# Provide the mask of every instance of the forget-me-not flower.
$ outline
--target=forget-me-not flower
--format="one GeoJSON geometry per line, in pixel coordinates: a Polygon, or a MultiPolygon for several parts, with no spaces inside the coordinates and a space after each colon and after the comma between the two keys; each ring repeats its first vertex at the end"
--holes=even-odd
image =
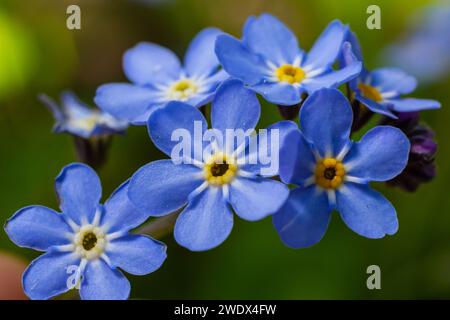
{"type": "Polygon", "coordinates": [[[143,42],[128,50],[123,56],[123,66],[126,76],[133,83],[115,83],[102,85],[97,90],[95,101],[100,108],[118,117],[127,119],[138,125],[146,124],[149,114],[157,108],[170,101],[180,101],[196,107],[200,107],[210,102],[219,84],[229,76],[221,69],[214,51],[214,44],[217,36],[222,33],[218,28],[206,28],[197,34],[190,44],[184,59],[184,66],[181,66],[179,59],[172,51],[156,44],[143,42]]]}
{"type": "MultiPolygon", "coordinates": [[[[218,141],[210,143],[193,140],[192,145],[199,142],[202,150],[212,150],[206,157],[196,152],[190,162],[174,163],[175,159],[154,161],[140,168],[131,178],[128,194],[130,199],[137,207],[153,216],[163,216],[185,207],[177,219],[174,231],[175,240],[181,245],[193,251],[208,250],[221,244],[230,234],[233,224],[232,208],[240,218],[251,221],[259,220],[277,211],[288,197],[288,189],[284,184],[261,175],[262,164],[239,161],[247,155],[247,140],[234,149],[218,141]]],[[[253,129],[257,123],[260,115],[260,106],[256,95],[237,80],[229,80],[220,87],[212,103],[211,116],[211,127],[225,135],[227,130],[241,129],[245,131],[253,129]]],[[[170,156],[178,141],[171,140],[173,131],[182,128],[195,137],[195,123],[201,124],[201,136],[208,127],[205,118],[199,110],[181,102],[171,102],[166,106],[155,111],[149,118],[148,127],[150,138],[161,151],[170,156]]],[[[281,122],[271,127],[279,129],[281,136],[285,126],[291,126],[290,122],[281,122]]]]}
{"type": "Polygon", "coordinates": [[[397,128],[386,126],[378,126],[366,133],[359,142],[352,142],[349,138],[352,122],[352,109],[347,99],[337,89],[323,89],[308,97],[305,101],[300,113],[301,130],[291,130],[286,136],[280,154],[280,176],[283,182],[295,184],[299,187],[290,191],[289,198],[283,207],[273,217],[274,226],[285,244],[293,248],[307,247],[317,243],[323,236],[328,226],[332,211],[336,209],[347,226],[360,235],[370,238],[381,238],[387,234],[392,235],[398,230],[398,223],[395,210],[388,200],[369,186],[369,181],[387,181],[400,174],[407,164],[410,144],[404,133],[397,128]]]}
{"type": "Polygon", "coordinates": [[[49,109],[52,113],[56,121],[54,128],[54,132],[61,133],[66,132],[79,137],[87,139],[91,137],[95,137],[104,136],[117,133],[122,133],[128,128],[128,121],[120,120],[105,112],[91,108],[78,99],[74,93],[70,92],[63,92],[61,95],[61,107],[51,98],[43,94],[38,97],[49,109]]]}
{"type": "Polygon", "coordinates": [[[321,88],[335,87],[350,80],[358,75],[361,69],[361,62],[355,62],[345,68],[334,72],[332,66],[339,54],[348,28],[339,21],[331,22],[307,54],[300,47],[294,34],[281,22],[270,14],[263,14],[258,17],[250,17],[244,26],[242,41],[228,35],[220,35],[217,39],[215,48],[217,56],[223,67],[230,75],[241,80],[251,89],[262,95],[268,101],[279,105],[290,106],[298,104],[302,99],[302,93],[310,94],[321,88]]]}
{"type": "Polygon", "coordinates": [[[450,49],[450,3],[447,1],[438,1],[430,5],[420,9],[420,11],[410,17],[410,21],[407,26],[407,33],[397,42],[386,48],[383,57],[415,76],[422,81],[429,83],[447,79],[450,72],[450,56],[448,53],[450,49]]]}
{"type": "Polygon", "coordinates": [[[165,245],[146,236],[129,234],[129,230],[141,225],[149,216],[133,206],[127,197],[128,181],[119,187],[103,205],[99,204],[101,196],[101,186],[100,181],[94,170],[84,164],[74,163],[65,167],[56,179],[55,187],[60,201],[62,214],[44,206],[28,206],[18,211],[5,225],[5,230],[13,242],[19,246],[46,252],[32,262],[23,275],[23,289],[30,299],[47,299],[63,293],[75,287],[79,287],[81,299],[94,300],[110,299],[114,300],[127,299],[130,292],[130,284],[125,276],[117,268],[136,275],[144,275],[159,269],[166,257],[166,249],[165,245]]]}
{"type": "MultiPolygon", "coordinates": [[[[384,67],[370,71],[364,68],[358,77],[349,82],[350,89],[354,92],[354,98],[373,112],[383,114],[396,119],[396,115],[391,111],[400,112],[410,112],[440,108],[440,103],[434,100],[409,98],[401,97],[414,91],[417,85],[417,80],[400,69],[392,67],[384,67]]],[[[363,60],[359,42],[356,36],[353,32],[349,31],[346,38],[347,42],[344,43],[343,50],[350,45],[352,50],[343,51],[340,61],[343,67],[346,68],[356,62],[363,60]]]]}

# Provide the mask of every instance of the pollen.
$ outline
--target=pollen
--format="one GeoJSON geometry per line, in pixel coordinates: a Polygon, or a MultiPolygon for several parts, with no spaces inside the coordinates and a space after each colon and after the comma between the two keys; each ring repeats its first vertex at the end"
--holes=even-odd
{"type": "Polygon", "coordinates": [[[381,94],[378,89],[374,87],[364,83],[359,83],[358,86],[359,90],[360,90],[362,95],[367,98],[377,102],[379,102],[383,100],[383,98],[381,94]]]}
{"type": "Polygon", "coordinates": [[[104,252],[106,244],[106,238],[104,232],[98,227],[90,225],[84,225],[78,232],[74,237],[73,242],[76,252],[80,257],[88,260],[92,260],[97,258],[104,252]]]}
{"type": "Polygon", "coordinates": [[[235,159],[226,155],[222,153],[218,153],[213,155],[204,166],[204,177],[207,182],[211,185],[221,186],[222,185],[231,183],[235,177],[237,172],[237,167],[235,159]]]}
{"type": "Polygon", "coordinates": [[[315,180],[316,184],[323,188],[328,189],[336,189],[341,186],[344,180],[345,174],[345,169],[343,164],[339,161],[333,158],[326,158],[316,163],[315,174],[315,180]]]}
{"type": "Polygon", "coordinates": [[[85,234],[82,241],[82,245],[84,249],[88,251],[92,249],[96,246],[97,242],[97,238],[95,234],[91,232],[86,234],[85,234]]]}
{"type": "Polygon", "coordinates": [[[187,100],[198,91],[198,86],[193,80],[187,79],[182,79],[172,84],[169,88],[168,92],[168,96],[170,99],[183,101],[187,100]]]}
{"type": "Polygon", "coordinates": [[[286,82],[290,84],[295,84],[299,83],[303,81],[306,75],[304,70],[302,68],[288,64],[284,64],[275,70],[275,74],[277,78],[280,82],[286,82]]]}

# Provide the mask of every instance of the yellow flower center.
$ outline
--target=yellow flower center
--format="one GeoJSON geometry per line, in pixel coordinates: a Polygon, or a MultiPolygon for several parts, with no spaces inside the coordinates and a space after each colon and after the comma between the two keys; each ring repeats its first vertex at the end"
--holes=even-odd
{"type": "Polygon", "coordinates": [[[315,174],[315,180],[316,184],[323,188],[328,189],[335,189],[339,187],[343,182],[345,175],[345,168],[341,162],[333,158],[326,158],[316,163],[315,174]]]}
{"type": "Polygon", "coordinates": [[[171,85],[169,89],[168,95],[170,99],[177,100],[181,100],[181,101],[189,99],[190,97],[198,91],[198,85],[193,81],[189,79],[184,79],[178,81],[171,85]]]}
{"type": "Polygon", "coordinates": [[[383,100],[383,98],[379,90],[374,87],[363,83],[359,83],[358,86],[359,90],[360,90],[362,95],[367,98],[377,102],[379,102],[383,100]]]}
{"type": "Polygon", "coordinates": [[[275,74],[277,78],[280,82],[286,82],[291,84],[300,83],[305,77],[305,72],[302,68],[298,67],[288,64],[284,64],[275,70],[275,74]]]}
{"type": "Polygon", "coordinates": [[[69,121],[70,125],[83,130],[90,131],[98,124],[101,119],[101,117],[99,113],[94,113],[90,116],[85,118],[78,119],[80,118],[69,118],[69,121]]]}
{"type": "Polygon", "coordinates": [[[75,250],[79,255],[82,258],[90,260],[98,258],[104,251],[106,244],[106,236],[102,230],[98,227],[95,227],[91,225],[84,225],[78,232],[75,236],[73,242],[75,246],[75,250]]]}
{"type": "Polygon", "coordinates": [[[237,165],[235,159],[231,158],[226,155],[222,153],[217,153],[210,158],[204,167],[204,175],[205,179],[210,185],[214,185],[218,186],[230,183],[234,179],[236,175],[237,169],[237,165]]]}

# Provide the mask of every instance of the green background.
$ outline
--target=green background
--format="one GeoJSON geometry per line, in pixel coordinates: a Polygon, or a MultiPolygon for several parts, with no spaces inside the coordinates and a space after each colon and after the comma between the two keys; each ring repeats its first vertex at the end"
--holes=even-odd
{"type": "MultiPolygon", "coordinates": [[[[162,44],[182,55],[190,40],[199,30],[207,26],[215,26],[240,37],[242,24],[249,15],[269,12],[281,18],[298,36],[303,48],[308,49],[329,21],[338,17],[358,34],[362,44],[367,66],[371,69],[382,65],[379,56],[382,48],[400,37],[411,14],[431,2],[415,0],[364,1],[354,0],[269,1],[255,0],[153,1],[153,6],[138,1],[98,0],[72,1],[50,0],[15,1],[3,0],[0,5],[0,217],[2,223],[17,210],[29,204],[39,204],[58,208],[53,186],[54,179],[64,165],[76,161],[71,136],[52,134],[53,118],[35,97],[42,91],[56,98],[62,89],[71,88],[90,104],[98,85],[109,82],[125,81],[121,66],[122,53],[140,41],[150,41],[162,44]],[[82,30],[66,30],[66,9],[69,4],[80,4],[82,15],[82,30]],[[382,30],[366,29],[366,8],[371,4],[381,5],[382,30]]],[[[450,111],[447,107],[449,79],[439,83],[419,87],[414,96],[440,100],[443,106],[442,110],[425,112],[424,119],[436,130],[439,147],[437,162],[438,176],[433,182],[422,186],[417,193],[409,194],[380,184],[376,185],[394,204],[398,212],[400,228],[397,234],[380,240],[369,240],[357,235],[347,228],[335,213],[325,238],[312,248],[297,250],[287,248],[280,241],[269,218],[251,223],[235,218],[235,226],[229,239],[216,249],[201,253],[193,253],[177,245],[170,234],[162,240],[168,245],[168,258],[162,268],[147,277],[129,277],[132,282],[132,298],[250,299],[255,298],[286,299],[345,298],[357,299],[368,298],[450,298],[450,205],[448,184],[450,180],[449,157],[450,111]],[[366,268],[373,264],[380,265],[382,274],[382,290],[369,291],[366,286],[366,268]]],[[[108,163],[100,171],[105,198],[137,169],[151,160],[164,157],[151,143],[144,127],[131,127],[126,136],[114,138],[108,163]]],[[[29,260],[37,256],[35,251],[17,248],[1,229],[0,234],[0,251],[12,252],[29,260]]],[[[264,105],[260,127],[281,119],[274,106],[264,105]]]]}

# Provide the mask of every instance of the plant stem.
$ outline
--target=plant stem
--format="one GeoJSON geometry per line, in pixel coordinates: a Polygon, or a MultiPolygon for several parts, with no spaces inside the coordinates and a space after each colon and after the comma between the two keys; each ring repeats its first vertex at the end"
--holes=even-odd
{"type": "Polygon", "coordinates": [[[105,135],[107,136],[93,137],[87,139],[76,136],[74,136],[74,140],[75,148],[78,160],[82,162],[87,164],[93,168],[96,169],[100,168],[106,161],[108,151],[112,140],[112,136],[105,135]]]}
{"type": "Polygon", "coordinates": [[[292,106],[287,106],[277,105],[280,115],[286,120],[293,120],[298,116],[300,108],[300,104],[292,106]]]}

